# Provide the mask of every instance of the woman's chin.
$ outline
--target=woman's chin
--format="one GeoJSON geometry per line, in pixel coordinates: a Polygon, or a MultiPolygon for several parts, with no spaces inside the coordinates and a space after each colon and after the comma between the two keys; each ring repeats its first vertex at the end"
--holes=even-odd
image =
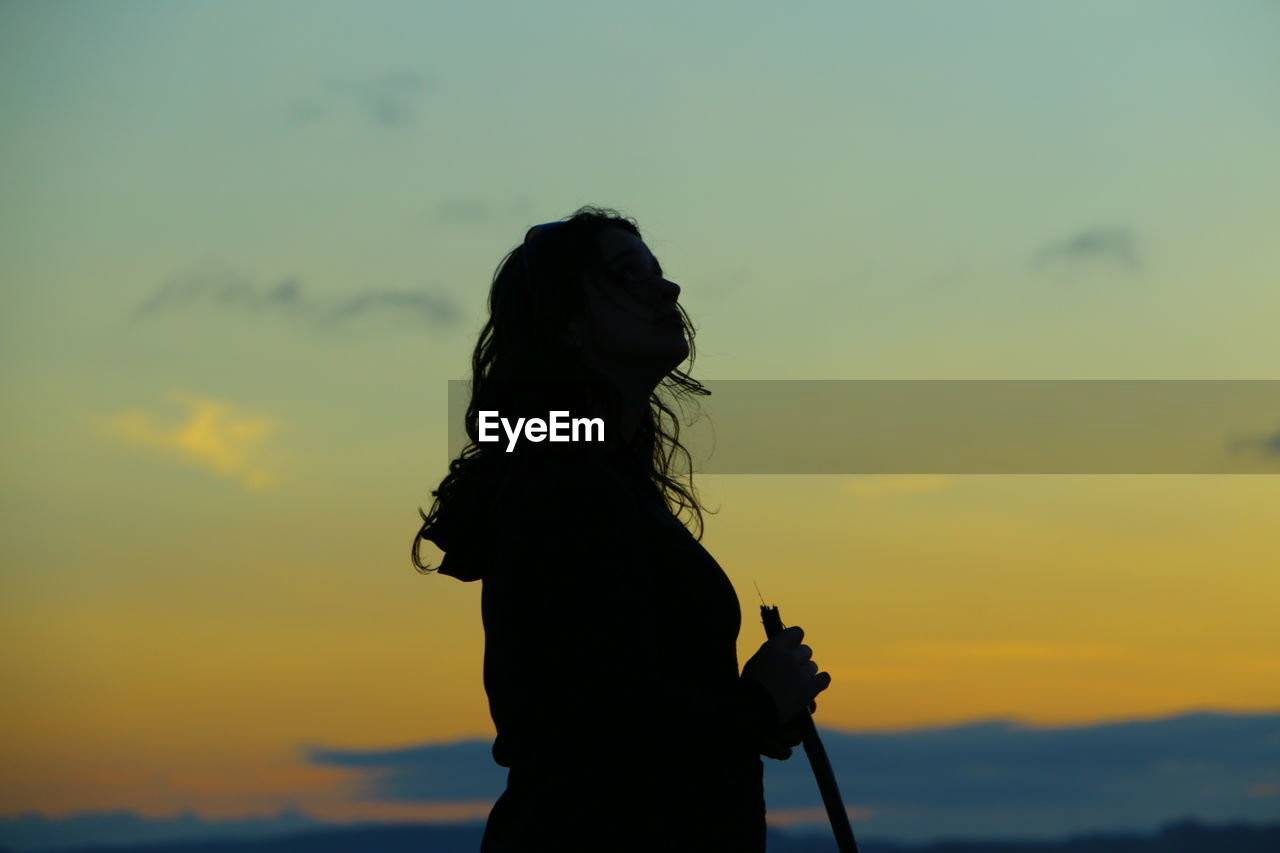
{"type": "Polygon", "coordinates": [[[688,343],[682,336],[677,343],[673,343],[668,350],[664,352],[665,357],[664,361],[668,363],[665,372],[669,372],[677,367],[689,357],[690,351],[688,343]]]}

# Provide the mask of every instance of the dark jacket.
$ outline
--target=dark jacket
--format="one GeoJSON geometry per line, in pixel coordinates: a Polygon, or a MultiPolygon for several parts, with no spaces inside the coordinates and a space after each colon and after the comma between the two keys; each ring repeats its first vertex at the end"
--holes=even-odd
{"type": "Polygon", "coordinates": [[[482,615],[485,632],[484,682],[497,735],[492,751],[496,763],[509,769],[507,787],[490,813],[481,851],[569,850],[764,851],[765,817],[760,740],[778,725],[774,703],[763,686],[740,678],[735,644],[742,619],[735,591],[719,565],[666,506],[644,475],[613,465],[533,465],[517,475],[508,470],[478,488],[433,539],[447,552],[440,571],[463,580],[482,580],[482,615]]]}

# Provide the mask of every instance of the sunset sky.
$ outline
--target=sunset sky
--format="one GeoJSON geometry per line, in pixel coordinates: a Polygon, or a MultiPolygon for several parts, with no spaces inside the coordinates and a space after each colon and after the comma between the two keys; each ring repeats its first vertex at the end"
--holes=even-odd
{"type": "MultiPolygon", "coordinates": [[[[1280,6],[1273,2],[647,3],[218,2],[0,3],[0,232],[5,560],[0,581],[0,810],[60,816],[100,808],[224,817],[298,810],[320,818],[484,816],[486,802],[362,799],[355,771],[308,760],[308,749],[392,749],[494,735],[481,680],[480,585],[415,572],[408,549],[446,464],[446,380],[465,377],[495,266],[531,226],[594,203],[634,216],[699,329],[695,376],[722,379],[1280,379],[1280,51],[1280,6]]],[[[1109,723],[1199,710],[1280,711],[1280,477],[1274,476],[703,476],[696,481],[711,508],[704,543],[735,584],[743,609],[740,662],[763,642],[755,585],[805,636],[833,683],[819,703],[820,726],[880,732],[1000,718],[1042,725],[1109,723]]]]}

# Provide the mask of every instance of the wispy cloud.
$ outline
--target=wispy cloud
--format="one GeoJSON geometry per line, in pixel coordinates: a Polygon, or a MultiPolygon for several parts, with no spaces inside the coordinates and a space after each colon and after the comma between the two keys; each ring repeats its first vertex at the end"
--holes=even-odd
{"type": "Polygon", "coordinates": [[[304,294],[302,285],[296,278],[285,278],[271,285],[261,285],[222,264],[208,264],[170,278],[134,308],[130,315],[136,320],[187,307],[211,306],[224,310],[248,313],[262,313],[276,309],[294,312],[312,313],[316,310],[304,294]]]}
{"type": "Polygon", "coordinates": [[[224,264],[207,264],[167,280],[130,312],[128,319],[135,323],[178,311],[211,309],[255,316],[277,316],[329,331],[358,317],[374,315],[410,317],[436,328],[450,327],[457,322],[461,313],[455,302],[445,294],[427,289],[372,289],[336,299],[322,299],[312,296],[297,278],[284,278],[272,284],[259,284],[224,264]]]}
{"type": "Polygon", "coordinates": [[[1133,230],[1125,227],[1108,226],[1084,229],[1061,240],[1048,243],[1034,253],[1033,262],[1042,269],[1062,275],[1072,275],[1096,269],[1108,269],[1131,273],[1138,272],[1141,266],[1137,237],[1133,230]]]}
{"type": "Polygon", "coordinates": [[[318,91],[294,104],[290,110],[291,118],[301,124],[312,124],[353,112],[380,129],[395,131],[406,129],[416,124],[427,94],[436,88],[435,81],[423,73],[409,70],[393,70],[381,74],[364,76],[354,75],[329,77],[318,91]]]}
{"type": "Polygon", "coordinates": [[[306,756],[311,763],[346,768],[359,768],[369,771],[363,793],[371,799],[406,800],[444,800],[473,801],[479,799],[497,799],[506,784],[506,770],[493,762],[490,741],[461,740],[394,749],[376,750],[348,750],[310,746],[305,748],[306,756]]]}
{"type": "Polygon", "coordinates": [[[279,422],[268,417],[237,414],[231,404],[183,393],[174,393],[171,398],[186,408],[186,414],[174,422],[168,423],[146,410],[128,410],[105,416],[99,421],[100,429],[108,437],[164,454],[183,463],[205,469],[221,477],[237,480],[249,491],[262,491],[277,483],[277,476],[263,460],[268,441],[280,428],[279,422]]]}
{"type": "Polygon", "coordinates": [[[459,319],[460,314],[453,301],[439,294],[421,290],[372,290],[347,299],[339,303],[326,315],[322,316],[322,325],[329,326],[355,317],[388,310],[397,314],[417,316],[436,326],[451,325],[459,319]]]}

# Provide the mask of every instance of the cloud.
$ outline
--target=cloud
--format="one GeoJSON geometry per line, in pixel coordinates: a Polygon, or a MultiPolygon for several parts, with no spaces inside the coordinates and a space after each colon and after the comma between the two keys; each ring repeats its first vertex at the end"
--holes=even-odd
{"type": "Polygon", "coordinates": [[[374,290],[352,297],[337,305],[322,322],[329,325],[355,317],[385,310],[389,310],[400,315],[409,314],[416,315],[435,326],[450,326],[459,319],[460,313],[452,301],[441,295],[421,290],[374,290]]]}
{"type": "Polygon", "coordinates": [[[268,417],[237,415],[229,404],[178,392],[170,397],[187,407],[188,414],[177,423],[167,424],[144,410],[128,410],[104,417],[98,424],[103,433],[118,440],[157,451],[188,464],[208,470],[219,476],[237,480],[249,491],[261,491],[275,484],[278,477],[262,460],[267,441],[279,428],[278,422],[268,417]]]}
{"type": "Polygon", "coordinates": [[[396,131],[409,128],[417,122],[418,113],[427,93],[436,89],[435,81],[420,72],[405,70],[395,70],[376,75],[360,76],[330,77],[325,83],[323,90],[293,105],[288,113],[299,124],[312,124],[343,113],[353,111],[381,129],[396,131]]]}
{"type": "Polygon", "coordinates": [[[302,285],[294,278],[284,279],[271,286],[259,286],[228,267],[217,264],[210,264],[169,279],[135,308],[131,315],[135,320],[188,306],[213,305],[222,309],[252,313],[263,313],[277,307],[292,311],[307,312],[314,310],[302,292],[302,285]]]}
{"type": "Polygon", "coordinates": [[[507,770],[492,761],[492,741],[462,740],[389,750],[346,750],[309,747],[305,750],[308,760],[315,764],[368,770],[364,792],[370,799],[407,800],[448,800],[471,801],[479,799],[496,800],[505,787],[507,770]]]}
{"type": "MultiPolygon", "coordinates": [[[[1062,727],[1033,727],[1010,721],[987,721],[967,725],[877,733],[823,732],[823,739],[847,802],[872,809],[871,829],[877,833],[919,838],[946,833],[993,836],[1058,834],[1097,828],[1150,829],[1171,815],[1187,814],[1207,818],[1263,818],[1279,803],[1250,796],[1258,785],[1280,777],[1280,714],[1243,715],[1195,713],[1161,719],[1062,727]]],[[[798,765],[770,764],[770,802],[779,806],[798,806],[811,795],[812,782],[798,765]]]]}
{"type": "MultiPolygon", "coordinates": [[[[907,840],[925,840],[948,834],[982,837],[1044,836],[1097,829],[1150,830],[1176,814],[1208,820],[1272,820],[1280,800],[1280,714],[1201,713],[1081,726],[1035,727],[1008,720],[882,732],[841,731],[822,727],[821,736],[850,812],[860,821],[858,831],[907,840]]],[[[505,770],[492,762],[489,739],[376,751],[312,749],[308,757],[314,763],[365,770],[370,794],[379,797],[460,800],[496,797],[503,787],[505,770]]],[[[767,806],[791,824],[803,824],[808,816],[821,823],[821,804],[808,763],[798,748],[789,762],[765,761],[767,806]]],[[[680,773],[679,759],[671,761],[671,773],[680,773]]]]}
{"type": "Polygon", "coordinates": [[[1136,236],[1132,230],[1124,227],[1096,227],[1080,231],[1060,241],[1050,243],[1040,248],[1034,255],[1034,262],[1043,269],[1065,275],[1071,275],[1096,269],[1110,269],[1130,273],[1136,273],[1141,267],[1136,236]]]}
{"type": "Polygon", "coordinates": [[[175,311],[207,308],[257,316],[277,316],[331,330],[357,317],[375,315],[412,317],[436,328],[453,326],[462,314],[455,302],[445,294],[425,289],[373,289],[344,298],[324,300],[312,297],[297,278],[284,278],[271,285],[258,285],[224,264],[207,264],[189,272],[172,277],[131,311],[127,319],[134,323],[175,311]]]}

